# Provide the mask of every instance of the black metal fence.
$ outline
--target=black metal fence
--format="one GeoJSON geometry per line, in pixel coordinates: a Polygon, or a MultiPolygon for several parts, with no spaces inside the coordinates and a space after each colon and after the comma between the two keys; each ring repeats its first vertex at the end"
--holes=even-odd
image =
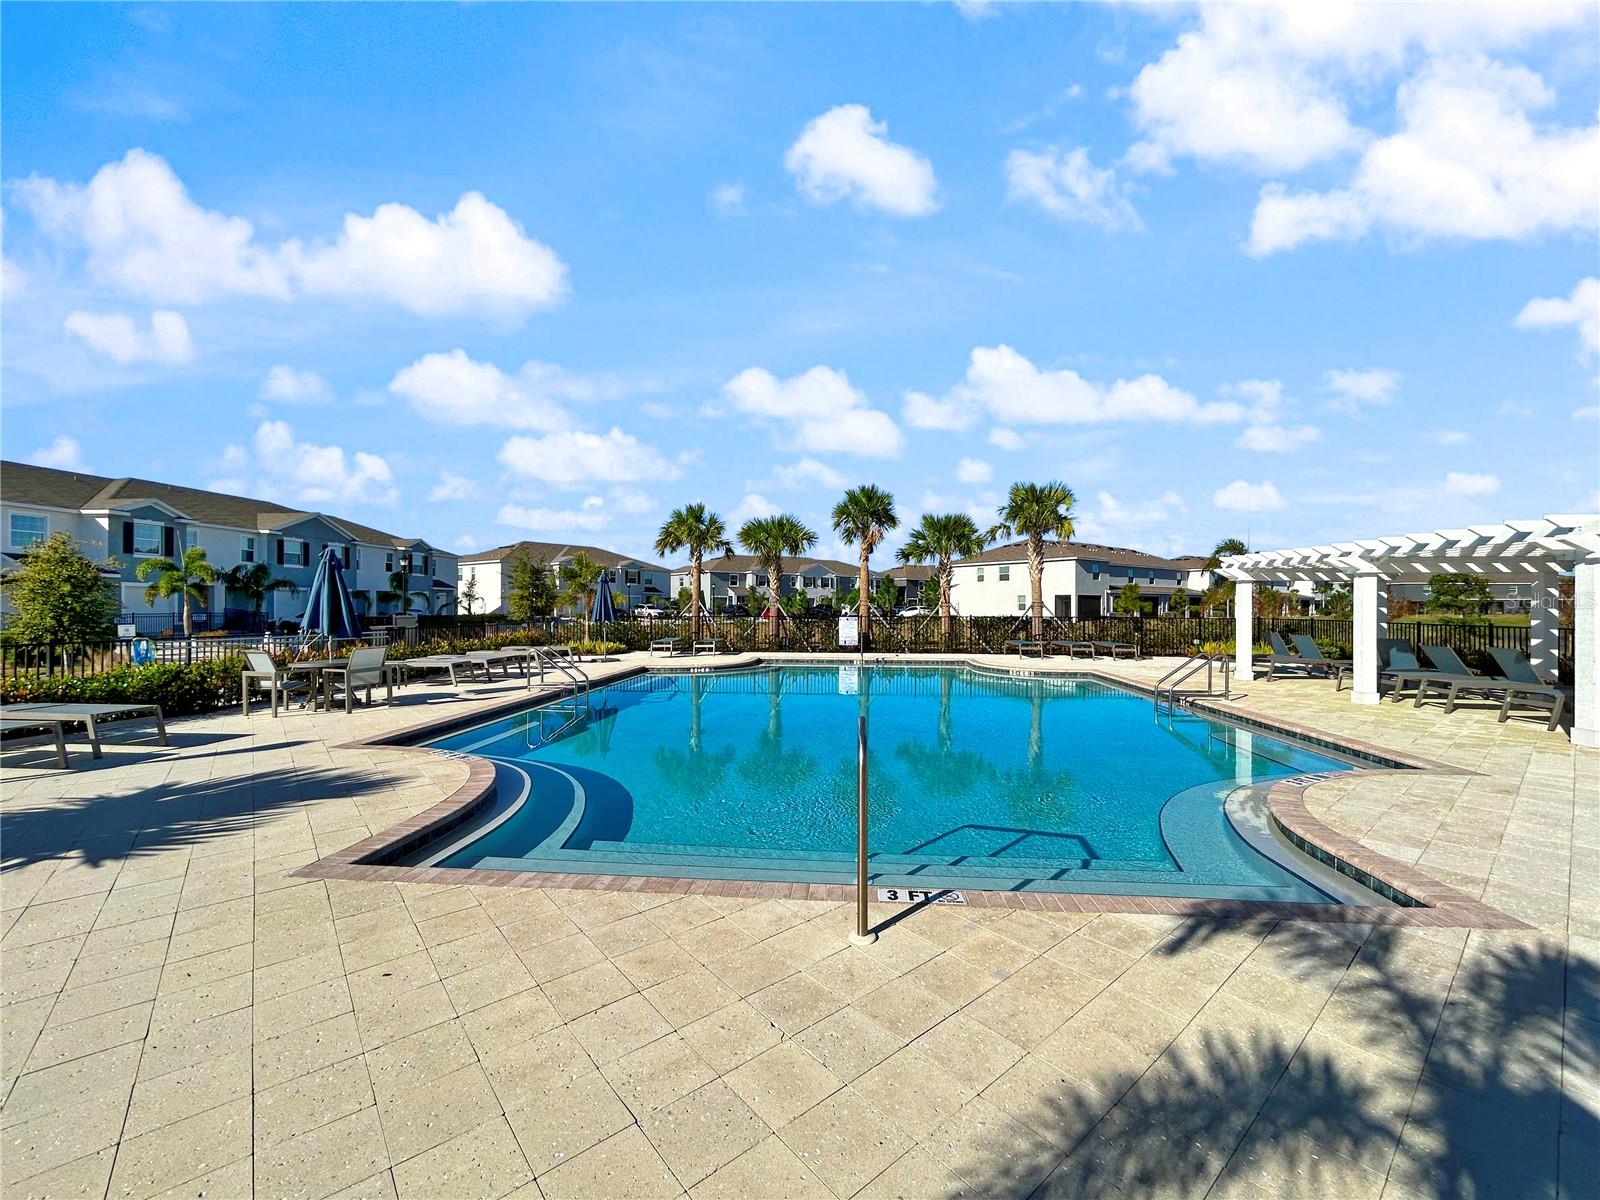
{"type": "MultiPolygon", "coordinates": [[[[221,610],[191,610],[191,626],[195,633],[220,630],[242,633],[261,633],[268,623],[265,614],[246,609],[229,608],[221,610]]],[[[152,612],[123,613],[116,618],[119,625],[133,625],[138,637],[155,637],[182,634],[182,616],[181,611],[172,613],[152,612]]]]}
{"type": "MultiPolygon", "coordinates": [[[[688,617],[626,618],[602,624],[549,617],[525,624],[476,618],[425,618],[415,626],[369,630],[367,641],[390,644],[403,654],[468,641],[568,642],[585,638],[619,644],[624,650],[641,651],[664,639],[688,640],[692,629],[688,617]]],[[[1045,637],[1054,640],[1115,641],[1133,644],[1142,656],[1174,656],[1230,646],[1236,629],[1232,618],[1112,616],[1071,621],[1048,618],[1045,637]]],[[[1026,617],[952,617],[947,634],[938,616],[873,621],[865,641],[870,652],[924,654],[1006,654],[1009,640],[1028,634],[1026,617]]],[[[768,621],[759,617],[708,617],[701,620],[701,638],[718,638],[734,651],[780,650],[819,653],[856,649],[840,645],[837,618],[783,618],[774,632],[768,621]]],[[[136,661],[132,639],[90,644],[0,644],[0,678],[47,675],[91,675],[136,661]]],[[[1483,651],[1498,646],[1529,652],[1529,627],[1503,623],[1391,622],[1389,635],[1408,638],[1418,645],[1450,645],[1475,665],[1491,667],[1483,651]]],[[[263,644],[259,634],[226,637],[152,638],[140,649],[159,662],[199,662],[231,656],[263,644]]],[[[1353,637],[1352,622],[1346,618],[1256,618],[1253,639],[1263,645],[1269,632],[1310,634],[1328,653],[1348,655],[1353,637]]],[[[1558,652],[1561,679],[1571,682],[1575,632],[1569,627],[1560,629],[1558,652]]]]}

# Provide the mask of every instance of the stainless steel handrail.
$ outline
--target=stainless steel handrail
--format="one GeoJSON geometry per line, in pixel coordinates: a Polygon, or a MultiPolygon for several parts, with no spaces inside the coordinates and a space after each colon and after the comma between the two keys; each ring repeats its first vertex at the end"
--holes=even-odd
{"type": "MultiPolygon", "coordinates": [[[[587,703],[592,684],[590,679],[580,666],[552,653],[547,647],[535,646],[532,651],[540,666],[540,677],[542,682],[545,665],[551,666],[566,678],[573,687],[574,694],[583,697],[587,703]]],[[[530,673],[530,688],[532,682],[530,673]]]]}
{"type": "Polygon", "coordinates": [[[1185,661],[1161,677],[1154,686],[1153,709],[1159,714],[1163,693],[1165,693],[1169,712],[1178,703],[1177,690],[1178,686],[1194,676],[1204,667],[1206,672],[1206,683],[1203,695],[1209,696],[1217,694],[1214,687],[1214,668],[1220,665],[1222,670],[1222,696],[1225,700],[1231,696],[1231,662],[1224,656],[1216,654],[1205,654],[1185,661]]]}

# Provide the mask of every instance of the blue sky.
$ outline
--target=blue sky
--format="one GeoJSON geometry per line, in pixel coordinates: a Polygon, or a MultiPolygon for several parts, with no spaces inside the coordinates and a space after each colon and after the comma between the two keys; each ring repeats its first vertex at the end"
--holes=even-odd
{"type": "Polygon", "coordinates": [[[1,11],[5,279],[0,344],[4,456],[261,494],[470,550],[530,536],[644,551],[671,506],[703,499],[731,518],[793,510],[821,531],[841,488],[868,480],[892,489],[907,525],[921,512],[969,508],[985,522],[1012,480],[1061,478],[1077,491],[1080,538],[1176,553],[1234,534],[1266,549],[1600,507],[1597,32],[1593,5],[1278,7],[348,5],[130,6],[6,4],[1,11]]]}

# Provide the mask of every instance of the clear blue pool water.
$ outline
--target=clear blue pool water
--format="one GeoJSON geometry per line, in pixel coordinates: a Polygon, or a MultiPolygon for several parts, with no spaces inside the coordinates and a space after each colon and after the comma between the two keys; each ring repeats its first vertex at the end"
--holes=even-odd
{"type": "Polygon", "coordinates": [[[796,665],[731,672],[652,674],[594,690],[588,701],[548,705],[438,739],[431,746],[489,757],[499,765],[498,799],[483,819],[410,858],[443,866],[819,882],[854,881],[857,716],[868,715],[872,872],[879,885],[1044,890],[1329,902],[1327,895],[1243,842],[1224,815],[1223,800],[1237,786],[1304,772],[1344,770],[1345,764],[1300,746],[1188,714],[1155,719],[1149,699],[1092,681],[1016,677],[961,667],[796,665]]]}

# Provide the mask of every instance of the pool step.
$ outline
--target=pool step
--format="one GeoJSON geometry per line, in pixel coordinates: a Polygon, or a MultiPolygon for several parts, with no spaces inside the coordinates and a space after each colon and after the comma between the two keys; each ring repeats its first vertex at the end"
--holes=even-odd
{"type": "MultiPolygon", "coordinates": [[[[596,840],[592,844],[592,850],[558,850],[556,855],[598,855],[617,861],[655,862],[666,859],[718,865],[718,860],[800,863],[827,866],[845,865],[853,872],[856,854],[849,851],[792,850],[779,848],[753,849],[747,848],[608,841],[596,840]]],[[[1168,872],[1177,870],[1172,864],[1137,860],[1088,859],[1063,856],[1046,858],[1012,855],[871,852],[868,860],[875,870],[889,868],[925,869],[932,867],[992,869],[1006,873],[1053,874],[1065,870],[1121,870],[1145,872],[1168,872]]]]}

